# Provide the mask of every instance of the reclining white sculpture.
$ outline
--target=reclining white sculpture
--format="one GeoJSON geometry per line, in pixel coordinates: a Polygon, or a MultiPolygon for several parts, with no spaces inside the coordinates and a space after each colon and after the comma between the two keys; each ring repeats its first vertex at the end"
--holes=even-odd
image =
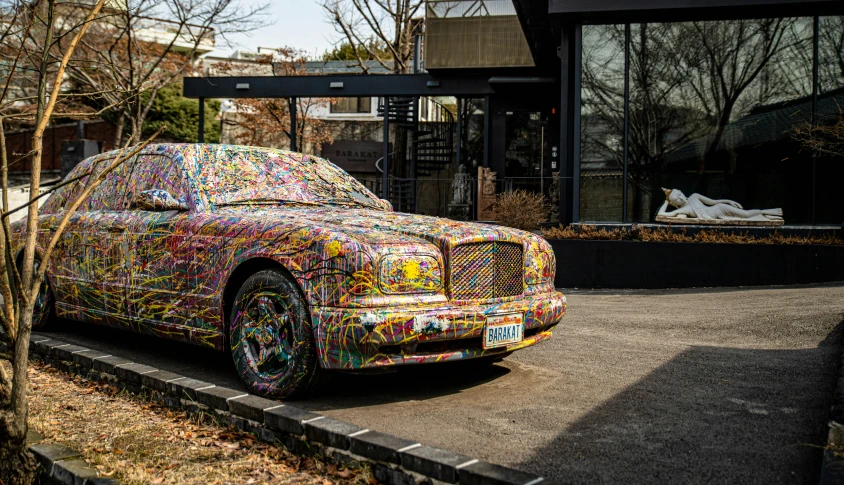
{"type": "Polygon", "coordinates": [[[666,200],[657,213],[656,222],[687,224],[750,225],[783,225],[783,212],[781,208],[769,209],[758,209],[744,210],[742,205],[734,201],[725,199],[714,200],[699,194],[695,193],[687,197],[678,189],[664,189],[666,200]],[[671,211],[667,210],[669,205],[677,208],[671,211]]]}

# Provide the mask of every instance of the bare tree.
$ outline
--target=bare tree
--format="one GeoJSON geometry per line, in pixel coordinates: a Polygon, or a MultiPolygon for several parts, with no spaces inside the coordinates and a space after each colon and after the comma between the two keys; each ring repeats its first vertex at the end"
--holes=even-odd
{"type": "Polygon", "coordinates": [[[91,28],[91,32],[81,43],[75,56],[79,59],[69,69],[69,73],[77,83],[94,92],[99,92],[103,104],[114,106],[117,128],[115,146],[121,146],[125,122],[130,124],[130,142],[137,142],[144,122],[160,89],[193,72],[196,59],[200,53],[214,46],[217,37],[250,30],[265,23],[266,4],[251,4],[236,0],[120,0],[109,3],[104,16],[91,28]]]}
{"type": "Polygon", "coordinates": [[[819,41],[820,57],[819,70],[820,77],[819,88],[822,93],[831,91],[844,86],[844,16],[829,16],[820,18],[819,41]]]}
{"type": "Polygon", "coordinates": [[[415,18],[423,4],[423,0],[321,0],[329,21],[342,37],[340,44],[347,43],[358,64],[364,73],[369,73],[370,69],[365,60],[374,60],[386,70],[396,73],[406,73],[411,72],[415,30],[420,25],[419,21],[415,18]]]}
{"type": "Polygon", "coordinates": [[[742,96],[764,71],[776,54],[780,52],[784,38],[790,24],[790,19],[741,20],[726,22],[698,22],[678,25],[674,42],[680,42],[684,39],[694,39],[694,42],[679,43],[685,48],[678,49],[677,67],[688,76],[689,86],[709,118],[717,121],[705,155],[699,159],[698,172],[703,173],[708,162],[716,156],[726,127],[733,119],[734,113],[744,111],[741,104],[750,105],[767,102],[771,99],[772,85],[761,86],[764,90],[758,90],[755,98],[742,96]]]}
{"type": "MultiPolygon", "coordinates": [[[[296,135],[301,147],[309,146],[317,150],[324,144],[332,141],[331,131],[323,119],[316,114],[319,110],[328,108],[332,98],[298,98],[294,101],[289,98],[239,98],[231,101],[231,108],[223,115],[223,124],[234,132],[232,137],[240,143],[250,145],[276,147],[289,147],[292,132],[296,135]],[[296,126],[291,126],[290,108],[291,102],[295,102],[296,112],[296,126]]],[[[263,66],[271,70],[275,76],[300,76],[309,74],[305,68],[306,58],[304,52],[285,47],[277,49],[271,54],[261,55],[256,59],[259,69],[263,66]]],[[[254,68],[244,68],[232,62],[217,63],[214,68],[220,75],[248,75],[254,68]]]]}
{"type": "MultiPolygon", "coordinates": [[[[630,48],[630,133],[628,144],[629,181],[633,186],[633,213],[639,218],[653,212],[651,193],[658,193],[662,178],[681,150],[695,154],[699,174],[724,156],[724,134],[728,125],[757,106],[798,97],[809,94],[811,62],[806,62],[806,50],[810,53],[811,25],[799,19],[762,19],[724,22],[705,22],[638,24],[632,26],[630,48]]],[[[623,157],[624,26],[596,26],[585,31],[583,74],[583,158],[616,162],[621,168],[623,157]]]]}
{"type": "Polygon", "coordinates": [[[105,170],[89,179],[80,197],[66,209],[52,234],[39,233],[38,204],[44,131],[51,119],[60,113],[55,110],[62,98],[65,75],[75,50],[103,7],[105,0],[100,0],[92,6],[75,6],[82,11],[70,11],[68,5],[54,0],[43,0],[34,2],[17,1],[6,6],[6,33],[0,36],[0,51],[3,55],[16,52],[5,74],[4,85],[0,97],[0,105],[16,108],[14,116],[27,117],[35,126],[32,138],[32,150],[23,156],[31,163],[30,200],[25,206],[28,211],[26,219],[12,228],[9,223],[7,172],[10,163],[0,128],[0,162],[2,166],[2,213],[0,246],[0,294],[2,301],[0,324],[11,362],[11,376],[7,370],[7,363],[0,362],[0,481],[5,484],[32,483],[37,463],[24,447],[27,428],[28,352],[34,307],[52,253],[70,218],[81,203],[102,181],[108,173],[144,147],[145,143],[131,149],[127,145],[105,170]],[[7,99],[10,93],[23,92],[9,87],[16,86],[25,87],[33,79],[35,84],[35,96],[21,103],[19,99],[7,99]]]}

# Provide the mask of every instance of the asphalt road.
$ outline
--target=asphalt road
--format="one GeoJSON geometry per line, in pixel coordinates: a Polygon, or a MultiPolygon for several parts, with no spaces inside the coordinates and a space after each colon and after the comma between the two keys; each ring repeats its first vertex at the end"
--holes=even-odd
{"type": "MultiPolygon", "coordinates": [[[[462,365],[433,365],[380,375],[335,374],[316,396],[296,404],[371,429],[383,431],[567,482],[582,483],[816,483],[844,332],[844,286],[807,287],[616,292],[589,291],[568,293],[569,310],[551,341],[514,354],[500,364],[483,369],[462,365]]],[[[61,330],[52,332],[57,338],[225,386],[243,389],[228,355],[171,342],[63,321],[61,330]]]]}

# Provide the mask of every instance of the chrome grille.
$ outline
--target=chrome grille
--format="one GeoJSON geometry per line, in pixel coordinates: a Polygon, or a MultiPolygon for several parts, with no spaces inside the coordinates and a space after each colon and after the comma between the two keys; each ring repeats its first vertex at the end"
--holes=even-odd
{"type": "Polygon", "coordinates": [[[523,291],[523,250],[521,244],[494,241],[458,245],[452,250],[450,262],[450,284],[451,298],[459,300],[486,299],[521,295],[523,291]]]}

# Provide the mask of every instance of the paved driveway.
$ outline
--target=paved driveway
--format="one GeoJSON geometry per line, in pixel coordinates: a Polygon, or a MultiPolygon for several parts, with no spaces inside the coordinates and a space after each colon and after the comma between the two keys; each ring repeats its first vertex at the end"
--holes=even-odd
{"type": "MultiPolygon", "coordinates": [[[[480,370],[466,365],[429,366],[383,375],[335,375],[321,393],[297,405],[370,428],[569,482],[590,483],[714,482],[775,483],[809,483],[817,480],[826,425],[844,333],[844,286],[813,287],[619,292],[569,292],[569,311],[550,342],[516,353],[501,364],[480,370]]],[[[183,345],[65,322],[67,328],[53,333],[58,338],[222,385],[242,388],[227,355],[183,345]]]]}

